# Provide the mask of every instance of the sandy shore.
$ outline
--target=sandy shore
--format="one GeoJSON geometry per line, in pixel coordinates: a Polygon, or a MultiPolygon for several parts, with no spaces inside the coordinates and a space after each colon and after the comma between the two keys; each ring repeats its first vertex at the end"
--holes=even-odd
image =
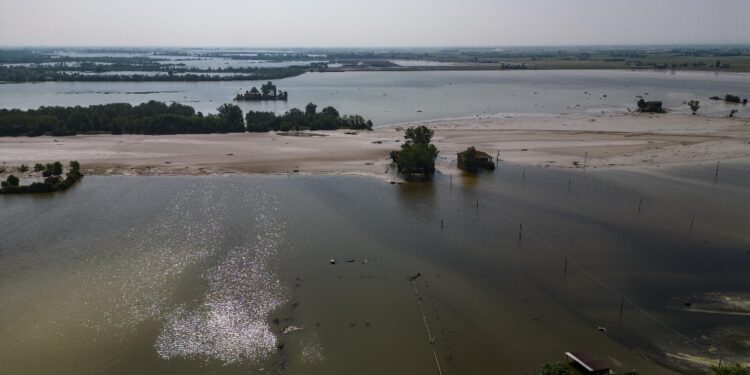
{"type": "Polygon", "coordinates": [[[650,115],[630,113],[624,114],[571,115],[491,117],[437,121],[389,126],[368,132],[325,131],[314,133],[318,136],[287,136],[274,133],[146,136],[138,135],[97,135],[66,137],[0,138],[0,162],[8,171],[14,166],[39,162],[79,160],[88,174],[159,175],[190,175],[243,173],[250,174],[319,173],[362,174],[389,177],[388,151],[398,148],[403,139],[403,128],[424,123],[435,130],[434,142],[441,151],[438,163],[441,173],[454,173],[456,153],[472,145],[506,162],[528,165],[565,168],[597,168],[656,166],[673,164],[735,159],[750,159],[750,119],[715,118],[677,114],[650,115]]]}

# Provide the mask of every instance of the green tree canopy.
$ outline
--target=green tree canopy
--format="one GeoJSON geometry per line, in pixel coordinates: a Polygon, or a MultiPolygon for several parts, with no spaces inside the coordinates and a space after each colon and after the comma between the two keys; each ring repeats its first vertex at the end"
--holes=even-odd
{"type": "Polygon", "coordinates": [[[242,110],[238,105],[226,103],[217,108],[220,117],[223,122],[224,127],[223,131],[228,132],[244,132],[245,128],[242,110]]]}
{"type": "Polygon", "coordinates": [[[314,103],[310,103],[306,105],[305,110],[305,114],[309,116],[314,116],[316,113],[317,109],[317,105],[313,104],[314,103]]]}
{"type": "Polygon", "coordinates": [[[425,126],[420,126],[416,127],[412,127],[405,130],[405,138],[408,143],[412,144],[425,145],[429,144],[434,134],[434,131],[425,126]]]}

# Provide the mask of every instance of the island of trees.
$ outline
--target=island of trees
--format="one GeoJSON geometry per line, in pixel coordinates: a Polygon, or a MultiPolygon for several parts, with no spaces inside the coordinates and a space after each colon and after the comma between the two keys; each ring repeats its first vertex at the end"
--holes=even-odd
{"type": "MultiPolygon", "coordinates": [[[[67,172],[63,178],[64,169],[62,163],[56,162],[45,165],[38,163],[34,166],[34,172],[40,173],[43,180],[34,182],[28,185],[20,185],[20,179],[14,175],[9,175],[6,179],[0,183],[0,194],[42,193],[47,193],[66,190],[84,177],[80,170],[80,164],[76,161],[71,161],[67,172]]],[[[17,168],[19,172],[24,173],[28,171],[28,167],[23,165],[17,168]]]]}
{"type": "Polygon", "coordinates": [[[277,90],[277,88],[270,80],[267,83],[262,85],[260,90],[253,86],[252,89],[243,93],[238,93],[234,100],[237,101],[274,101],[279,100],[284,101],[288,101],[288,92],[277,90]]]}
{"type": "Polygon", "coordinates": [[[274,112],[247,112],[247,128],[241,108],[235,104],[224,104],[217,108],[218,113],[205,115],[189,106],[176,103],[166,104],[162,102],[151,101],[134,106],[126,103],[118,103],[85,107],[41,107],[34,110],[0,109],[0,136],[39,136],[43,135],[62,136],[81,134],[143,134],[148,135],[171,134],[194,134],[252,132],[302,130],[371,129],[373,123],[359,115],[341,116],[335,108],[329,106],[319,113],[315,104],[309,103],[304,111],[295,108],[278,117],[274,112]]]}
{"type": "Polygon", "coordinates": [[[435,161],[439,152],[434,144],[430,144],[434,131],[425,126],[407,128],[404,136],[405,142],[399,151],[392,151],[390,155],[392,160],[396,163],[398,172],[405,174],[410,178],[429,178],[435,171],[435,161]]]}
{"type": "Polygon", "coordinates": [[[335,108],[330,106],[325,108],[321,111],[317,111],[317,105],[310,103],[306,106],[304,111],[294,108],[279,116],[272,112],[249,111],[246,116],[247,127],[247,131],[252,132],[282,131],[351,129],[356,130],[371,130],[373,125],[372,121],[366,120],[361,115],[347,115],[341,116],[335,108]]]}

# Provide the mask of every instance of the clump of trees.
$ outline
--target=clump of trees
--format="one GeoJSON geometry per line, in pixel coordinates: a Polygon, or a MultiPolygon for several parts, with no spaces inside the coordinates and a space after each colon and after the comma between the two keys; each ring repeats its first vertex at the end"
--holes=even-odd
{"type": "Polygon", "coordinates": [[[249,111],[245,117],[247,124],[247,131],[252,132],[282,131],[351,129],[360,130],[371,130],[373,125],[372,121],[366,120],[360,115],[341,116],[337,110],[333,107],[327,107],[318,112],[315,104],[309,102],[304,111],[294,107],[279,117],[274,112],[249,111]]]}
{"type": "Polygon", "coordinates": [[[409,175],[432,175],[435,170],[435,161],[439,152],[434,144],[430,144],[434,131],[425,126],[407,128],[404,136],[406,141],[401,147],[400,151],[392,151],[390,155],[393,161],[396,163],[398,171],[409,175]]]}
{"type": "Polygon", "coordinates": [[[34,110],[0,109],[0,136],[36,136],[47,135],[58,136],[105,133],[116,134],[192,134],[245,132],[242,110],[235,104],[224,104],[218,108],[218,114],[203,115],[189,106],[176,103],[168,104],[156,101],[150,101],[135,106],[125,103],[119,103],[81,107],[41,107],[34,110]]]}
{"type": "Polygon", "coordinates": [[[262,85],[260,90],[255,87],[248,91],[243,94],[237,94],[234,100],[239,101],[258,101],[269,100],[273,101],[277,100],[286,101],[288,100],[288,92],[278,90],[276,86],[270,81],[266,82],[268,83],[262,85]]]}
{"type": "MultiPolygon", "coordinates": [[[[44,178],[43,182],[34,182],[29,185],[20,186],[20,181],[16,176],[12,175],[8,176],[1,184],[0,194],[37,193],[46,193],[65,190],[69,188],[81,179],[83,175],[80,170],[80,164],[76,161],[70,161],[68,171],[62,179],[63,171],[63,167],[61,162],[57,161],[56,162],[48,164],[41,171],[44,178]]],[[[36,164],[37,167],[42,164],[36,164]]]]}
{"type": "Polygon", "coordinates": [[[44,135],[61,136],[81,134],[145,134],[149,135],[170,134],[203,134],[212,133],[255,132],[300,130],[371,129],[374,123],[358,115],[341,116],[335,108],[327,107],[318,113],[316,104],[311,103],[307,105],[304,111],[294,108],[279,117],[274,112],[261,112],[249,111],[246,116],[237,104],[224,104],[217,108],[218,113],[205,115],[200,112],[196,113],[193,107],[176,103],[168,104],[161,102],[151,101],[134,106],[126,103],[118,103],[85,107],[41,107],[35,110],[0,109],[0,136],[39,136],[44,135]]]}

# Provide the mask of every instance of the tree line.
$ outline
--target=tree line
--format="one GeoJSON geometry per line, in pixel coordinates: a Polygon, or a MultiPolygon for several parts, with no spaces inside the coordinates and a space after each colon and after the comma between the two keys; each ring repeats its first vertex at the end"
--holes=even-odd
{"type": "MultiPolygon", "coordinates": [[[[0,66],[0,82],[18,83],[29,82],[59,81],[64,82],[117,82],[121,81],[132,82],[161,82],[165,81],[176,82],[230,81],[240,81],[278,79],[293,77],[304,73],[311,67],[307,66],[294,66],[279,68],[228,68],[224,70],[189,70],[173,69],[163,70],[163,74],[97,74],[109,70],[99,67],[93,71],[94,74],[88,74],[79,67],[74,71],[64,71],[54,66],[0,66]],[[224,73],[223,75],[212,73],[224,73]]],[[[140,71],[154,71],[148,69],[144,70],[137,66],[130,68],[140,71]]],[[[73,68],[65,68],[69,70],[73,68]]]]}
{"type": "Polygon", "coordinates": [[[368,129],[372,127],[372,122],[358,115],[350,116],[340,116],[335,108],[328,107],[318,114],[313,103],[308,104],[305,112],[295,108],[280,116],[270,112],[248,112],[246,126],[241,108],[234,104],[224,104],[217,108],[218,114],[205,114],[195,111],[193,107],[176,103],[168,104],[156,101],[150,101],[134,106],[127,103],[117,103],[100,105],[67,107],[43,107],[29,110],[11,109],[0,109],[0,136],[39,136],[44,135],[61,136],[81,134],[144,134],[148,135],[171,134],[196,134],[270,131],[271,130],[329,130],[341,128],[356,129],[368,129]]]}
{"type": "Polygon", "coordinates": [[[279,116],[272,112],[250,111],[246,114],[247,130],[250,132],[257,132],[303,130],[331,130],[342,129],[371,130],[373,123],[369,120],[365,120],[361,115],[347,115],[341,116],[337,110],[333,107],[327,107],[318,112],[316,104],[310,103],[306,106],[304,111],[294,108],[279,116]]]}

